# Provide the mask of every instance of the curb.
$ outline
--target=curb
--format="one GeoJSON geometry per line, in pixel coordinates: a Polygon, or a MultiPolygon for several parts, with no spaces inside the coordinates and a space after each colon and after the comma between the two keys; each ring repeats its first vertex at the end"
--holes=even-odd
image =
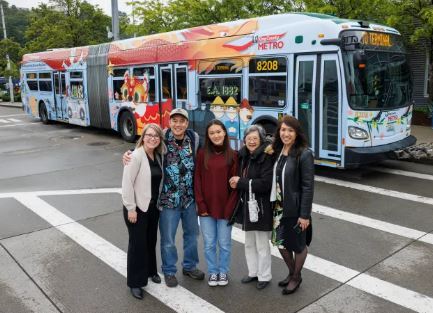
{"type": "Polygon", "coordinates": [[[0,102],[0,106],[3,107],[19,108],[21,108],[22,110],[23,106],[20,102],[19,104],[5,103],[0,102]]]}

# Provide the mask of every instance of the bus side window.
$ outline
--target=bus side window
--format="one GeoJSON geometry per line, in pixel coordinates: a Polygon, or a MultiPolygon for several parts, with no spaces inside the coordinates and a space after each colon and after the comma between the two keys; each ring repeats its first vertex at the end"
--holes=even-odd
{"type": "Polygon", "coordinates": [[[188,96],[187,95],[187,72],[186,67],[181,67],[176,69],[176,91],[177,100],[187,100],[188,96]]]}
{"type": "Polygon", "coordinates": [[[170,99],[172,98],[171,83],[171,69],[162,69],[161,74],[162,78],[162,82],[161,86],[162,88],[162,98],[165,99],[170,99]]]}

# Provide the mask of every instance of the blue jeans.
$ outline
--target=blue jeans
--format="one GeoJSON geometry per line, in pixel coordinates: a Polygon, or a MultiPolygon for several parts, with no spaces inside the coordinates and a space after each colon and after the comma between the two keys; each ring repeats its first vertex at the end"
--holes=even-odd
{"type": "Polygon", "coordinates": [[[232,226],[227,226],[227,220],[214,218],[209,216],[200,217],[200,227],[202,232],[204,243],[204,252],[208,268],[208,274],[214,274],[223,273],[227,274],[229,272],[231,252],[231,236],[232,226]],[[217,255],[217,242],[219,250],[217,255]]]}
{"type": "Polygon", "coordinates": [[[163,209],[160,214],[159,229],[160,227],[160,240],[162,264],[162,272],[166,275],[175,275],[177,271],[176,265],[178,258],[175,239],[176,234],[180,219],[182,221],[184,258],[182,265],[185,270],[194,270],[199,262],[197,248],[197,239],[199,232],[195,203],[192,203],[189,207],[183,210],[179,209],[163,209]]]}

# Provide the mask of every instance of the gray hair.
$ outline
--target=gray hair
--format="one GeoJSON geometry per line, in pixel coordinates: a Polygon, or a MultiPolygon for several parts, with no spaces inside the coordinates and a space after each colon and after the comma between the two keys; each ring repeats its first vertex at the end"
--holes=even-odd
{"type": "Polygon", "coordinates": [[[251,133],[257,131],[259,135],[260,140],[260,144],[263,144],[266,140],[266,133],[263,127],[259,125],[255,124],[257,125],[252,125],[247,128],[244,132],[244,134],[243,139],[245,143],[245,138],[251,133]]]}

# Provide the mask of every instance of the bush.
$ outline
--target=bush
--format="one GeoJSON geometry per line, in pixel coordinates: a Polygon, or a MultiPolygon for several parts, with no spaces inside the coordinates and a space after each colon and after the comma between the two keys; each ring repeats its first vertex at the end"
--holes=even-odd
{"type": "Polygon", "coordinates": [[[6,93],[1,96],[2,100],[2,101],[7,102],[11,101],[10,100],[10,98],[9,93],[6,93]]]}
{"type": "MultiPolygon", "coordinates": [[[[10,102],[10,96],[8,92],[4,92],[6,93],[0,94],[0,99],[5,102],[10,102]]],[[[14,94],[14,101],[17,102],[21,102],[21,94],[14,94]]]]}

